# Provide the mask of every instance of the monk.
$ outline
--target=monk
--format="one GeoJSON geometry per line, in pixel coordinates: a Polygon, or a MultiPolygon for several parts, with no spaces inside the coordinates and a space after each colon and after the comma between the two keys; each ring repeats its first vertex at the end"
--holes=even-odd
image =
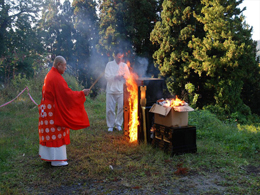
{"type": "Polygon", "coordinates": [[[86,99],[85,96],[88,96],[90,91],[89,89],[84,89],[81,91],[72,91],[68,86],[66,82],[62,76],[66,69],[66,61],[63,56],[58,56],[54,59],[53,66],[46,76],[44,80],[44,84],[42,88],[42,97],[41,104],[38,106],[39,110],[39,122],[38,126],[39,136],[39,154],[42,160],[51,162],[51,166],[63,166],[68,165],[67,158],[66,145],[70,144],[70,129],[77,130],[81,129],[86,128],[90,125],[88,117],[84,107],[84,103],[86,99]]]}

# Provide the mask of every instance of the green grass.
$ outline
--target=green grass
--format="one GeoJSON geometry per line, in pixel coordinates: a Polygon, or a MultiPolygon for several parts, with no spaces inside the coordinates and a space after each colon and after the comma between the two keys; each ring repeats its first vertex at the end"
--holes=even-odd
{"type": "MultiPolygon", "coordinates": [[[[260,194],[260,188],[260,155],[260,129],[255,125],[238,125],[234,123],[226,123],[219,120],[211,113],[199,110],[189,113],[189,124],[197,127],[197,144],[198,152],[194,154],[186,154],[172,157],[157,148],[145,144],[129,143],[124,137],[122,132],[107,133],[105,116],[105,94],[102,94],[93,99],[87,98],[85,105],[91,124],[89,128],[71,132],[71,144],[67,146],[67,150],[69,166],[65,167],[52,167],[49,163],[41,161],[38,155],[38,112],[33,102],[27,101],[26,94],[20,98],[26,101],[18,100],[0,109],[0,194],[55,194],[57,190],[64,194],[164,194],[260,194]],[[175,174],[181,164],[182,168],[187,168],[187,174],[175,174]]],[[[0,104],[4,103],[4,98],[0,99],[0,104]]],[[[36,100],[39,101],[40,97],[36,95],[36,100]]]]}

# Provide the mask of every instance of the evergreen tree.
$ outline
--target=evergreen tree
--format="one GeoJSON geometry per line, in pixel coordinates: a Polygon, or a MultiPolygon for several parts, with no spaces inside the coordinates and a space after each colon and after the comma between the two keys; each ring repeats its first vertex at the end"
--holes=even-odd
{"type": "Polygon", "coordinates": [[[190,82],[192,83],[198,80],[199,76],[195,74],[193,70],[189,68],[190,60],[192,54],[192,50],[188,46],[189,41],[191,41],[194,34],[197,37],[203,37],[205,33],[203,31],[203,26],[199,23],[196,20],[193,16],[193,12],[200,13],[201,9],[201,5],[199,1],[195,0],[164,0],[162,5],[163,9],[161,13],[161,21],[157,22],[150,36],[150,40],[159,48],[153,55],[156,63],[157,64],[161,74],[166,77],[167,85],[169,91],[173,94],[181,95],[185,89],[185,85],[190,82]]]}
{"type": "Polygon", "coordinates": [[[160,19],[158,14],[159,14],[162,2],[163,1],[151,0],[129,0],[128,3],[128,10],[129,10],[127,14],[126,23],[130,40],[129,42],[131,42],[135,56],[132,61],[130,57],[130,60],[133,68],[138,72],[140,76],[145,76],[146,74],[153,75],[157,75],[158,71],[154,67],[152,56],[157,47],[151,43],[150,38],[150,34],[156,22],[160,19]],[[144,69],[149,65],[147,72],[142,73],[142,69],[144,69]]]}
{"type": "MultiPolygon", "coordinates": [[[[66,0],[62,6],[59,1],[53,0],[48,0],[45,2],[45,6],[42,12],[42,18],[39,22],[40,26],[39,30],[41,33],[42,42],[44,42],[46,54],[51,56],[50,59],[53,60],[55,56],[60,55],[64,56],[69,63],[72,54],[73,44],[72,39],[74,28],[72,23],[72,19],[73,11],[71,7],[70,2],[66,0]]],[[[52,65],[52,63],[49,64],[52,65]]]]}
{"type": "Polygon", "coordinates": [[[243,1],[236,2],[236,0],[201,0],[203,7],[199,16],[195,14],[195,18],[204,25],[205,37],[201,38],[193,36],[193,39],[189,45],[193,50],[194,59],[191,59],[190,68],[195,69],[200,76],[204,72],[209,77],[206,81],[207,88],[212,90],[215,101],[216,104],[225,109],[226,112],[230,113],[234,112],[249,113],[249,109],[245,105],[241,96],[242,91],[245,85],[245,81],[253,75],[252,69],[259,69],[255,59],[256,54],[252,52],[254,45],[250,35],[251,29],[243,28],[241,17],[241,11],[237,6],[243,1]]]}
{"type": "Polygon", "coordinates": [[[105,1],[99,1],[100,11],[99,15],[100,19],[100,33],[99,31],[100,37],[99,43],[97,46],[98,51],[103,55],[106,55],[112,59],[112,55],[114,50],[119,44],[119,40],[125,40],[126,42],[126,34],[120,34],[119,30],[119,26],[121,29],[124,22],[123,16],[124,16],[123,12],[125,11],[125,4],[123,1],[119,0],[107,0],[105,1]]]}
{"type": "Polygon", "coordinates": [[[198,101],[198,106],[201,108],[207,105],[217,105],[224,109],[227,113],[237,112],[249,113],[250,109],[245,105],[241,96],[246,81],[254,82],[251,76],[255,72],[259,73],[253,49],[254,45],[250,35],[251,29],[243,28],[241,11],[237,6],[243,1],[229,0],[203,0],[199,1],[177,0],[173,2],[165,0],[163,4],[162,21],[157,23],[155,28],[151,35],[151,40],[160,45],[160,49],[155,52],[154,57],[159,66],[161,73],[168,76],[168,86],[171,91],[180,94],[184,91],[186,83],[192,83],[195,87],[196,93],[200,95],[198,101]],[[251,64],[245,63],[246,61],[251,64]]]}
{"type": "Polygon", "coordinates": [[[37,23],[37,18],[41,4],[41,0],[23,0],[17,1],[11,0],[7,1],[3,0],[0,0],[0,42],[1,40],[0,49],[0,82],[8,84],[10,80],[20,73],[25,75],[29,77],[33,75],[33,65],[34,61],[38,58],[37,51],[41,51],[41,45],[37,37],[35,27],[32,25],[37,23]]]}
{"type": "Polygon", "coordinates": [[[151,43],[149,39],[150,33],[154,26],[155,22],[159,20],[158,12],[160,11],[160,1],[154,0],[124,0],[126,1],[118,0],[108,0],[106,1],[100,1],[100,38],[98,48],[101,53],[108,56],[112,59],[112,54],[115,47],[119,46],[129,53],[128,60],[133,64],[139,65],[135,57],[139,56],[147,58],[148,60],[152,59],[151,56],[155,49],[155,48],[151,43]]]}
{"type": "MultiPolygon", "coordinates": [[[[79,79],[85,87],[90,87],[91,85],[98,77],[104,70],[105,62],[107,59],[103,59],[101,55],[97,53],[96,46],[98,43],[99,38],[98,29],[98,22],[99,22],[96,9],[97,5],[96,1],[90,0],[83,1],[81,0],[73,0],[74,14],[74,22],[76,32],[74,37],[75,41],[74,56],[74,62],[78,68],[79,79]]],[[[98,93],[98,85],[95,85],[92,91],[91,95],[94,96],[98,93]]]]}

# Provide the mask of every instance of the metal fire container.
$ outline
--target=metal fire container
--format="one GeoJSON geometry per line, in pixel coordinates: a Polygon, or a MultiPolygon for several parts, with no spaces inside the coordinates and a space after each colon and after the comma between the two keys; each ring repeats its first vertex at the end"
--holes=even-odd
{"type": "MultiPolygon", "coordinates": [[[[157,100],[162,98],[164,97],[164,93],[163,90],[167,88],[165,86],[165,82],[163,79],[153,78],[139,78],[137,81],[139,87],[139,91],[138,94],[140,94],[140,99],[143,98],[147,99],[146,100],[144,105],[143,103],[142,106],[152,106],[157,100]],[[142,95],[141,93],[142,90],[142,95]]],[[[142,103],[141,101],[140,104],[142,103]]]]}
{"type": "MultiPolygon", "coordinates": [[[[152,140],[150,136],[150,129],[152,128],[154,119],[154,114],[149,112],[149,111],[152,106],[157,100],[162,98],[165,97],[164,90],[166,89],[165,85],[165,81],[163,79],[153,78],[140,78],[137,80],[138,90],[138,117],[139,121],[138,132],[138,142],[151,143],[152,140]]],[[[124,85],[124,134],[127,139],[129,139],[129,118],[130,114],[129,105],[128,98],[129,100],[129,93],[127,89],[126,85],[124,85]]]]}

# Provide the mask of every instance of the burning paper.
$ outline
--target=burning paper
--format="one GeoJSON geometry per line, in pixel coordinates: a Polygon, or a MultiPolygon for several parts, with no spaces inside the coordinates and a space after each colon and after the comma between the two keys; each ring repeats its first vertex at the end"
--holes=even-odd
{"type": "Polygon", "coordinates": [[[168,127],[179,127],[188,126],[188,112],[193,111],[195,110],[189,106],[188,105],[185,101],[183,101],[176,97],[175,99],[165,99],[167,100],[162,99],[157,101],[152,107],[149,112],[155,113],[154,118],[154,122],[155,124],[159,124],[168,127]]]}
{"type": "Polygon", "coordinates": [[[157,101],[158,104],[165,107],[173,107],[184,106],[188,106],[188,105],[185,101],[181,100],[176,96],[176,98],[168,99],[165,100],[163,99],[157,101]]]}

